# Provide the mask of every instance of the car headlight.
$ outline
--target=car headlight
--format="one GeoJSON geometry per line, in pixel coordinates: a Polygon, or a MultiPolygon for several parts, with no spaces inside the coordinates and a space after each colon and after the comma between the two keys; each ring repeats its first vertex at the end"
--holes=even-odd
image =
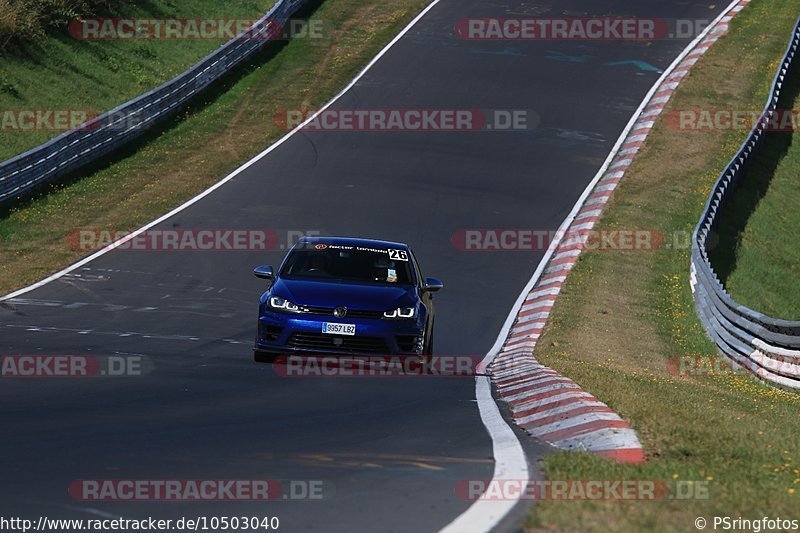
{"type": "Polygon", "coordinates": [[[399,308],[389,311],[384,312],[383,317],[389,319],[405,319],[414,318],[417,310],[413,307],[402,307],[404,308],[399,308]]]}
{"type": "Polygon", "coordinates": [[[281,311],[291,313],[301,313],[302,311],[299,306],[283,298],[276,296],[271,296],[268,301],[270,308],[281,311]]]}

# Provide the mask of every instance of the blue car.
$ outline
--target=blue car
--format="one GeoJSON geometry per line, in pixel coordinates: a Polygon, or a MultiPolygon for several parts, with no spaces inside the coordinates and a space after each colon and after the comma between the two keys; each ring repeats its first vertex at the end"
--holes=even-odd
{"type": "Polygon", "coordinates": [[[409,245],[394,242],[349,238],[305,237],[290,250],[276,274],[270,266],[255,267],[254,275],[270,282],[268,289],[260,298],[258,328],[254,349],[255,361],[272,362],[276,355],[308,354],[414,355],[425,356],[433,353],[434,307],[431,294],[443,288],[441,281],[424,277],[409,245]]]}

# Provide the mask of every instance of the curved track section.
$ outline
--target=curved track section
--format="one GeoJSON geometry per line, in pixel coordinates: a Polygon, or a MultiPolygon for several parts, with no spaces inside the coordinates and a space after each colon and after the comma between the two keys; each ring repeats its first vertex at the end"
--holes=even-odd
{"type": "MultiPolygon", "coordinates": [[[[42,286],[4,302],[0,315],[0,354],[146,355],[154,364],[153,372],[139,379],[49,380],[1,380],[0,389],[4,437],[0,446],[5,461],[2,508],[19,515],[82,518],[97,516],[278,515],[283,529],[430,531],[444,527],[471,505],[454,493],[458,481],[492,477],[493,445],[477,413],[474,379],[323,379],[278,377],[271,367],[250,362],[257,296],[264,286],[249,273],[253,265],[280,262],[283,250],[268,253],[110,252],[42,286]],[[242,479],[323,480],[336,489],[323,501],[244,503],[79,502],[66,493],[73,479],[242,479]]],[[[568,0],[557,4],[511,0],[442,0],[336,101],[332,109],[524,109],[538,117],[538,127],[523,132],[298,132],[249,166],[220,188],[160,223],[157,228],[269,228],[384,238],[412,243],[426,273],[444,279],[447,288],[437,297],[437,353],[482,356],[492,347],[507,315],[544,252],[462,252],[452,245],[451,236],[464,228],[510,228],[557,229],[596,172],[645,93],[689,40],[668,39],[651,42],[464,41],[453,35],[458,20],[479,17],[584,17],[713,18],[721,7],[686,1],[568,0]]],[[[539,458],[546,448],[526,445],[530,462],[539,458]]]]}

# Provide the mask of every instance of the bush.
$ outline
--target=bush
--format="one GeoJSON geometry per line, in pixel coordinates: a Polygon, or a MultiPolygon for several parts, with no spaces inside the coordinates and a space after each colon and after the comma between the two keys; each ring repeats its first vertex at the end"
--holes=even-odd
{"type": "Polygon", "coordinates": [[[50,29],[65,26],[74,18],[96,14],[98,11],[107,10],[130,0],[0,0],[0,51],[11,43],[43,38],[50,29]]]}

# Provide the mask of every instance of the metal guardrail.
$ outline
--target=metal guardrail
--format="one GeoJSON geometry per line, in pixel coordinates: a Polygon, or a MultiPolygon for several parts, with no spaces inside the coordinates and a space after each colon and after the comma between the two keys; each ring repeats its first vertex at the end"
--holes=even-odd
{"type": "Polygon", "coordinates": [[[707,244],[709,236],[716,227],[718,213],[735,192],[736,185],[741,178],[748,163],[763,145],[766,129],[776,110],[785,80],[797,65],[796,57],[800,43],[800,19],[798,19],[793,35],[777,73],[763,114],[740,149],[716,181],[692,240],[691,261],[691,284],[699,316],[708,333],[723,354],[738,366],[748,369],[760,378],[774,385],[796,391],[800,390],[800,322],[777,319],[752,310],[735,302],[725,289],[709,261],[707,244]]]}
{"type": "Polygon", "coordinates": [[[287,21],[307,0],[277,0],[274,6],[248,30],[224,44],[178,76],[156,88],[105,113],[77,128],[64,133],[37,147],[12,158],[0,164],[0,204],[6,204],[25,195],[38,186],[94,161],[138,137],[155,124],[180,110],[188,101],[265,45],[287,21]]]}

